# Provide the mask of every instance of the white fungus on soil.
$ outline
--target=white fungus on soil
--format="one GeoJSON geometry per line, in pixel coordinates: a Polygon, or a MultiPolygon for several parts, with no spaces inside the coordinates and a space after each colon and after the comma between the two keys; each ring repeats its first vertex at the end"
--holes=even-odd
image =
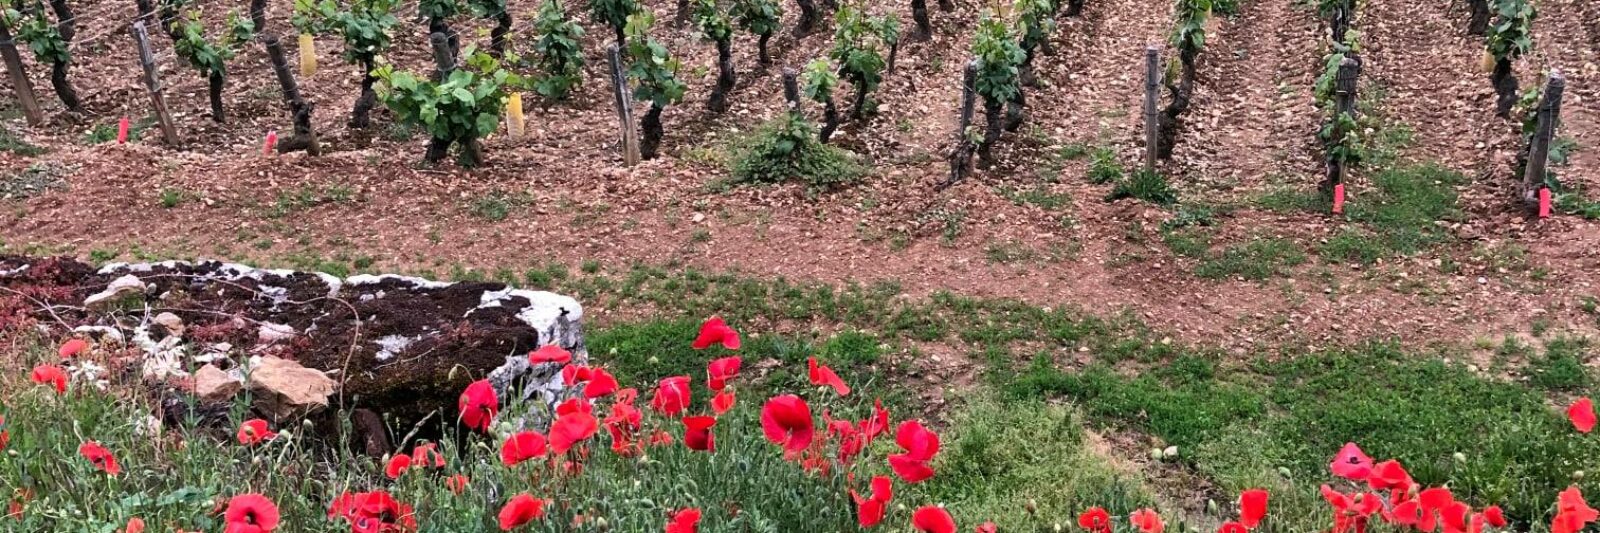
{"type": "Polygon", "coordinates": [[[391,334],[372,341],[379,346],[380,350],[376,355],[376,359],[380,361],[386,361],[401,353],[407,348],[416,342],[428,336],[426,335],[409,336],[396,334],[391,334]]]}

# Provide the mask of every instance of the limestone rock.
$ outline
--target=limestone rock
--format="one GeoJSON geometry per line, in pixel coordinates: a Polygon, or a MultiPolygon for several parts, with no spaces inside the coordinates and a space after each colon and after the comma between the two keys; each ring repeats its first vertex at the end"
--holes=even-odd
{"type": "Polygon", "coordinates": [[[145,285],[136,275],[128,274],[115,279],[107,285],[105,289],[86,298],[84,302],[84,306],[91,306],[114,299],[124,294],[145,291],[145,285]]]}
{"type": "Polygon", "coordinates": [[[174,314],[169,312],[163,312],[153,317],[153,322],[162,325],[171,336],[181,337],[185,331],[184,324],[181,318],[174,314]]]}
{"type": "Polygon", "coordinates": [[[304,367],[296,362],[275,357],[265,357],[250,373],[250,389],[255,395],[255,407],[264,414],[276,420],[283,420],[305,415],[329,406],[328,399],[335,391],[336,383],[321,371],[304,367]]]}
{"type": "Polygon", "coordinates": [[[229,401],[243,388],[243,383],[226,372],[219,369],[215,366],[208,364],[201,367],[194,375],[194,384],[195,394],[204,401],[219,402],[229,401]]]}

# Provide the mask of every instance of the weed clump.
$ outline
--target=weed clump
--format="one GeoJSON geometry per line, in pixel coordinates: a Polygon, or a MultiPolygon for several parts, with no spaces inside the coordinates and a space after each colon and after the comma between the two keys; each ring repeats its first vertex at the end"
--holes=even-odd
{"type": "Polygon", "coordinates": [[[839,148],[821,143],[811,125],[795,114],[786,114],[757,131],[748,144],[738,151],[734,159],[732,174],[732,183],[779,183],[792,180],[801,180],[813,189],[823,189],[854,182],[865,174],[865,169],[847,152],[839,148]]]}

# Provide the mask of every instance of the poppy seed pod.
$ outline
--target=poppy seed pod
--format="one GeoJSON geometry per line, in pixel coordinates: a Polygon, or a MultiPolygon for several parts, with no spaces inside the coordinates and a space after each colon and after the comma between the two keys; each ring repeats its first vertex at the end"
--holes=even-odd
{"type": "Polygon", "coordinates": [[[1455,452],[1452,456],[1455,461],[1463,463],[1467,461],[1467,457],[1464,453],[1460,452],[1455,452]]]}

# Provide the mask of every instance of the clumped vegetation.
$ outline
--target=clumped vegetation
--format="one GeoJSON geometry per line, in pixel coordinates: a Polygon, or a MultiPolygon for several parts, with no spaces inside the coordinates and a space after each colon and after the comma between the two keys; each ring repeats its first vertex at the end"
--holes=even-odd
{"type": "Polygon", "coordinates": [[[823,143],[815,129],[798,113],[786,113],[757,130],[747,144],[739,150],[732,167],[732,180],[736,183],[777,183],[792,180],[802,181],[812,190],[821,190],[856,181],[866,172],[852,155],[842,149],[823,143]]]}
{"type": "Polygon", "coordinates": [[[545,98],[558,101],[566,99],[574,89],[582,84],[584,60],[581,47],[581,39],[584,34],[582,26],[567,18],[559,0],[548,0],[542,3],[535,22],[537,37],[534,46],[534,58],[540,73],[532,80],[534,91],[545,98]]]}
{"type": "Polygon", "coordinates": [[[404,71],[396,71],[389,65],[379,67],[375,74],[382,84],[377,87],[377,94],[399,122],[419,127],[428,132],[431,138],[423,162],[434,165],[444,158],[453,146],[458,147],[458,163],[470,169],[481,163],[483,158],[481,139],[497,129],[506,98],[506,86],[521,83],[509,71],[499,68],[499,62],[486,54],[476,53],[469,58],[467,68],[450,70],[440,82],[404,71]]]}
{"type": "Polygon", "coordinates": [[[979,23],[978,31],[973,42],[973,53],[978,67],[973,89],[983,99],[985,112],[986,126],[977,150],[980,168],[989,168],[994,162],[992,150],[1003,131],[1006,119],[1006,106],[1021,96],[1022,91],[1019,73],[1028,54],[1020,44],[1012,30],[1004,21],[993,16],[986,15],[979,23]]]}
{"type": "Polygon", "coordinates": [[[664,132],[661,120],[661,115],[666,106],[680,102],[685,95],[686,85],[676,76],[682,65],[665,46],[651,38],[648,33],[655,21],[654,15],[647,10],[630,16],[626,25],[626,35],[631,38],[627,42],[627,76],[633,86],[633,99],[643,102],[649,102],[650,106],[642,118],[643,137],[640,144],[641,156],[646,159],[655,159],[664,132]]]}

